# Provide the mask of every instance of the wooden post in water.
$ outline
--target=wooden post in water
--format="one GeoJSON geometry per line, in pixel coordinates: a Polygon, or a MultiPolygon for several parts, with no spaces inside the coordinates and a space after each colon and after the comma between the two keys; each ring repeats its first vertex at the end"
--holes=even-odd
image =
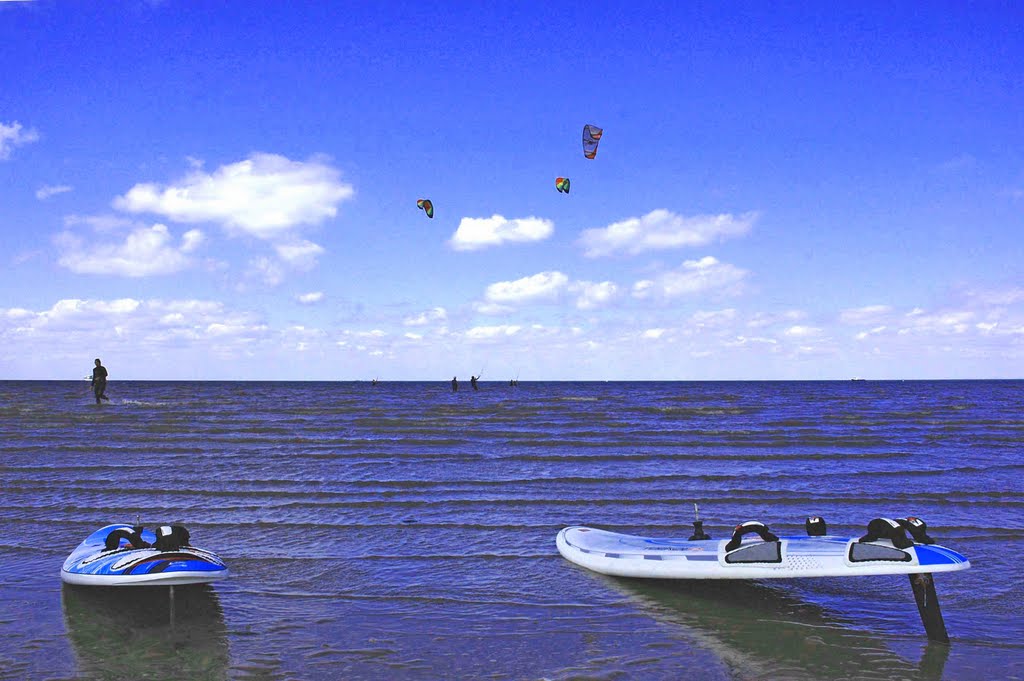
{"type": "Polygon", "coordinates": [[[946,643],[950,642],[941,612],[934,585],[933,577],[931,573],[908,574],[914,594],[918,609],[928,637],[931,640],[946,643]]]}

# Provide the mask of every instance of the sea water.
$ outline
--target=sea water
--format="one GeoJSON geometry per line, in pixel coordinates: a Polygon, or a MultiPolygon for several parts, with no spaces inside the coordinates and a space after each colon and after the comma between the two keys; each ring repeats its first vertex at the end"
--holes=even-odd
{"type": "Polygon", "coordinates": [[[1024,679],[1024,481],[1024,381],[519,383],[481,382],[479,391],[438,383],[110,382],[111,402],[95,406],[85,382],[7,382],[0,397],[0,679],[1024,679]],[[740,582],[671,582],[608,578],[577,567],[558,556],[553,539],[561,527],[575,523],[652,536],[688,537],[696,504],[711,536],[725,539],[738,522],[760,519],[778,534],[802,534],[805,516],[821,515],[832,533],[858,536],[873,517],[922,516],[935,539],[969,556],[973,568],[935,578],[952,645],[928,644],[906,576],[740,582]],[[230,579],[208,587],[165,589],[97,589],[62,587],[58,572],[66,555],[102,524],[138,521],[148,525],[184,523],[195,545],[216,551],[232,569],[230,579]]]}

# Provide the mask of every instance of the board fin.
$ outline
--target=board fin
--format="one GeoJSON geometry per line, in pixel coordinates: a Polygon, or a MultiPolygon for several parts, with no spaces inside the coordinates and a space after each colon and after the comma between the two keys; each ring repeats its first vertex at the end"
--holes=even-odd
{"type": "Polygon", "coordinates": [[[918,608],[928,639],[943,643],[949,643],[949,639],[940,608],[934,585],[933,577],[931,573],[908,574],[918,608]]]}

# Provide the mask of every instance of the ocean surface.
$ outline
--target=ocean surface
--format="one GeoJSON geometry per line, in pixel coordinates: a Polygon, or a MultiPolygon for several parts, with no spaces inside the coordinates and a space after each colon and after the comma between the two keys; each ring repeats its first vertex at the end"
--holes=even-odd
{"type": "Polygon", "coordinates": [[[6,382],[0,395],[0,679],[877,679],[1022,679],[1024,673],[1024,381],[519,383],[486,382],[452,393],[448,383],[112,382],[109,404],[94,405],[86,382],[6,382]],[[695,502],[712,538],[725,538],[739,521],[762,520],[778,534],[801,534],[806,515],[823,515],[832,533],[860,536],[871,518],[915,515],[927,520],[931,536],[971,558],[972,569],[934,577],[952,644],[928,644],[906,576],[707,583],[616,579],[588,572],[559,557],[554,536],[565,525],[580,524],[651,536],[690,536],[695,502]],[[195,545],[220,553],[232,577],[208,587],[177,588],[172,618],[166,589],[115,590],[63,587],[58,576],[63,559],[91,532],[107,523],[137,521],[147,525],[185,523],[195,545]]]}

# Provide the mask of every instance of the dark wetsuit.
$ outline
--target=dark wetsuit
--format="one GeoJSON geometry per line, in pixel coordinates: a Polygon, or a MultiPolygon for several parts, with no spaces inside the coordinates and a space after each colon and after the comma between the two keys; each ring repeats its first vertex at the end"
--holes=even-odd
{"type": "Polygon", "coordinates": [[[92,380],[92,385],[97,405],[102,399],[110,401],[105,394],[105,388],[108,374],[106,368],[102,366],[97,366],[93,369],[92,380]]]}
{"type": "Polygon", "coordinates": [[[478,390],[477,384],[478,378],[475,376],[471,376],[471,385],[474,391],[478,390]]]}

